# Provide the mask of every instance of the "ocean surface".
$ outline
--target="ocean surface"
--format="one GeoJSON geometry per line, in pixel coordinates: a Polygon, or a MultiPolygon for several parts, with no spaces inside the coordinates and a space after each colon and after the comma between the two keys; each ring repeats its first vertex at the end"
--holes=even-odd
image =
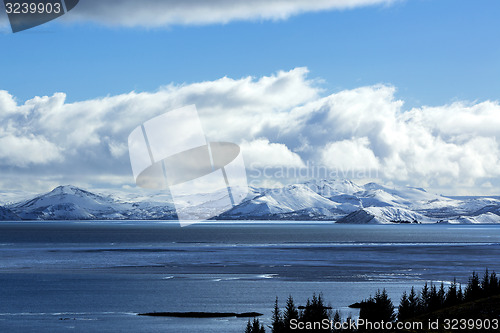
{"type": "Polygon", "coordinates": [[[282,307],[290,293],[299,306],[315,293],[322,293],[325,300],[342,313],[343,317],[358,315],[357,310],[349,309],[348,305],[372,295],[379,289],[385,288],[396,304],[402,292],[414,286],[420,288],[425,281],[450,283],[454,278],[464,284],[473,270],[481,273],[486,269],[500,271],[500,225],[338,225],[327,223],[259,222],[249,223],[233,222],[197,224],[182,228],[175,222],[147,222],[72,221],[68,222],[0,222],[0,332],[244,332],[247,318],[201,319],[145,317],[136,313],[161,311],[259,312],[265,314],[259,319],[269,326],[274,300],[278,296],[282,307]]]}

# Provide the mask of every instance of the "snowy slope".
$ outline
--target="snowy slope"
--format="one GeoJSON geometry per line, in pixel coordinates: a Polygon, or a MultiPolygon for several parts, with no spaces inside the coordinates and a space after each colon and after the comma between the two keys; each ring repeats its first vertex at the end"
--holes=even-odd
{"type": "Polygon", "coordinates": [[[107,194],[97,194],[69,185],[58,187],[49,192],[21,202],[16,204],[9,205],[9,208],[20,217],[27,220],[85,220],[90,219],[115,220],[130,219],[145,220],[172,219],[176,218],[175,210],[171,201],[167,200],[164,193],[145,193],[140,191],[127,193],[114,191],[107,194]]]}
{"type": "Polygon", "coordinates": [[[496,214],[490,213],[483,213],[485,214],[481,214],[473,216],[464,216],[454,219],[448,220],[448,222],[452,224],[456,223],[463,224],[496,224],[500,223],[500,216],[496,214]]]}
{"type": "Polygon", "coordinates": [[[299,219],[302,217],[305,219],[331,219],[342,216],[349,212],[358,209],[350,203],[338,203],[322,196],[310,188],[310,184],[295,184],[277,189],[265,189],[251,199],[244,202],[220,216],[226,219],[232,218],[237,219],[249,218],[260,219],[299,219]]]}
{"type": "Polygon", "coordinates": [[[311,190],[324,197],[329,198],[340,195],[351,195],[365,190],[363,187],[359,186],[351,181],[346,179],[336,179],[330,180],[322,179],[320,180],[311,180],[304,183],[304,185],[311,189],[311,190]]]}
{"type": "Polygon", "coordinates": [[[4,207],[1,207],[0,205],[0,221],[15,221],[20,220],[20,217],[18,216],[9,209],[4,207]]]}
{"type": "Polygon", "coordinates": [[[337,223],[362,224],[379,224],[402,223],[434,223],[436,221],[420,214],[407,209],[395,207],[389,207],[370,207],[361,209],[346,216],[337,221],[337,223]]]}
{"type": "Polygon", "coordinates": [[[133,188],[126,190],[100,190],[99,192],[102,197],[105,197],[119,204],[119,208],[114,208],[119,209],[125,219],[138,220],[168,220],[177,219],[174,205],[170,193],[167,191],[156,191],[146,190],[139,188],[133,188]]]}
{"type": "Polygon", "coordinates": [[[305,185],[303,184],[293,184],[280,189],[266,190],[262,196],[256,200],[266,203],[272,213],[280,213],[296,211],[313,207],[317,208],[336,209],[338,204],[318,194],[305,185]]]}
{"type": "Polygon", "coordinates": [[[428,209],[439,208],[451,206],[456,206],[460,203],[456,200],[430,193],[421,188],[409,187],[390,187],[381,185],[374,183],[370,183],[363,186],[366,192],[358,194],[362,199],[364,207],[375,206],[395,206],[404,207],[412,209],[421,209],[424,207],[428,209]]]}

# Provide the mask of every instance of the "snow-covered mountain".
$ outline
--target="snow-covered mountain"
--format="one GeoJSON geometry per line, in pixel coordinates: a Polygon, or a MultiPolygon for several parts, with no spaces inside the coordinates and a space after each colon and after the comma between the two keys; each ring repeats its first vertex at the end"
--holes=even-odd
{"type": "Polygon", "coordinates": [[[35,198],[11,205],[8,207],[22,219],[33,220],[39,219],[48,220],[58,220],[63,219],[76,220],[99,219],[124,219],[120,205],[111,198],[106,198],[78,188],[70,185],[57,187],[50,192],[35,197],[35,198]]]}
{"type": "Polygon", "coordinates": [[[132,200],[128,202],[123,201],[110,195],[105,196],[92,193],[74,186],[67,185],[57,187],[50,192],[35,197],[31,199],[19,202],[8,206],[11,211],[24,220],[109,220],[138,219],[171,219],[175,217],[175,211],[170,203],[158,203],[152,200],[132,200]]]}
{"type": "MultiPolygon", "coordinates": [[[[275,189],[251,188],[247,197],[243,202],[215,218],[227,220],[318,220],[360,224],[374,223],[500,223],[500,199],[496,197],[479,197],[449,198],[427,192],[423,189],[410,187],[392,187],[371,183],[361,186],[347,180],[337,180],[313,180],[300,184],[294,184],[275,189]]],[[[168,192],[154,192],[138,189],[90,192],[70,185],[58,187],[47,193],[0,207],[0,220],[110,220],[169,220],[177,218],[175,207],[168,192]]],[[[211,204],[218,204],[211,196],[206,203],[201,202],[204,197],[201,193],[196,207],[200,210],[209,209],[211,204]]]]}
{"type": "Polygon", "coordinates": [[[291,220],[326,219],[333,220],[342,216],[351,211],[356,209],[351,203],[339,203],[331,200],[319,194],[311,188],[310,184],[295,184],[275,189],[252,189],[253,197],[230,210],[222,215],[221,218],[228,219],[293,219],[291,220]]]}

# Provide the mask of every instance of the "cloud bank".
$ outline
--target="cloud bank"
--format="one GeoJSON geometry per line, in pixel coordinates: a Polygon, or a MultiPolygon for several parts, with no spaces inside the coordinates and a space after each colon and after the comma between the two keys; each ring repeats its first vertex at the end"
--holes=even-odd
{"type": "Polygon", "coordinates": [[[326,10],[347,9],[364,6],[387,4],[394,2],[394,0],[321,0],[317,1],[303,0],[215,0],[211,1],[199,0],[143,0],[139,1],[131,0],[87,0],[81,2],[66,19],[73,20],[92,21],[107,25],[155,27],[177,25],[195,25],[221,23],[227,23],[232,21],[251,20],[281,20],[300,13],[326,10]]]}
{"type": "Polygon", "coordinates": [[[40,183],[46,186],[63,183],[106,184],[124,185],[133,183],[127,149],[127,138],[132,129],[150,118],[176,108],[196,103],[206,135],[213,141],[231,141],[241,145],[247,166],[255,168],[302,168],[314,165],[344,172],[348,177],[355,177],[364,171],[375,172],[381,181],[438,189],[454,193],[458,189],[465,189],[470,192],[487,190],[492,191],[500,178],[500,105],[498,101],[460,102],[439,106],[426,106],[405,110],[403,101],[395,98],[396,88],[386,85],[367,86],[326,95],[317,80],[308,78],[307,68],[295,68],[259,78],[248,77],[235,79],[225,77],[214,81],[165,86],[154,92],[132,92],[120,95],[71,103],[65,102],[65,93],[57,93],[52,96],[36,97],[20,105],[7,91],[0,91],[0,170],[3,176],[0,185],[4,187],[22,186],[22,178],[31,186],[40,183]]]}
{"type": "MultiPolygon", "coordinates": [[[[66,22],[93,22],[104,26],[144,27],[148,28],[167,27],[178,25],[197,25],[224,24],[236,21],[283,20],[302,13],[335,10],[355,9],[359,7],[389,5],[399,0],[258,0],[139,0],[82,0],[70,13],[57,19],[66,22]]],[[[0,32],[10,32],[9,22],[4,9],[4,4],[0,1],[0,32]]]]}

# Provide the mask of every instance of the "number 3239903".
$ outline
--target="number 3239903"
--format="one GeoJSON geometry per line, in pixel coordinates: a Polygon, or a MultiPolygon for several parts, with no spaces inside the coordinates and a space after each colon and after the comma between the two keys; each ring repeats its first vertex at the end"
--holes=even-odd
{"type": "Polygon", "coordinates": [[[5,5],[7,14],[58,14],[62,12],[62,7],[60,2],[50,3],[40,3],[18,2],[7,2],[5,5]]]}

